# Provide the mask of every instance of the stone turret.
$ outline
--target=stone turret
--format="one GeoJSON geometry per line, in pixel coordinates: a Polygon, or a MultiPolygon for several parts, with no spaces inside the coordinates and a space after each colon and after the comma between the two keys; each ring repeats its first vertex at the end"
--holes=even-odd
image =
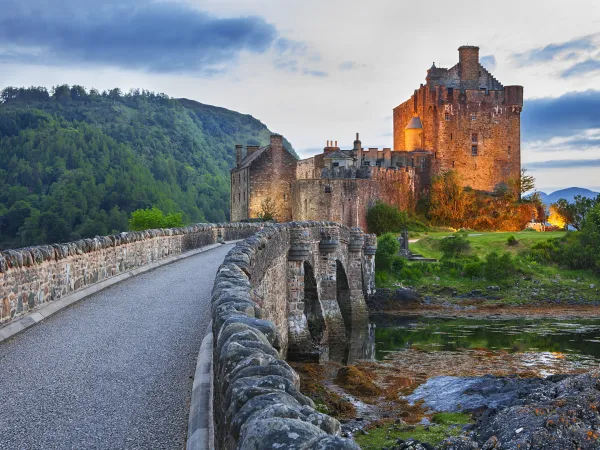
{"type": "Polygon", "coordinates": [[[423,130],[422,123],[419,117],[415,115],[408,124],[405,129],[405,151],[412,151],[423,148],[422,141],[422,136],[423,130]]]}
{"type": "Polygon", "coordinates": [[[477,81],[479,78],[479,73],[480,69],[479,64],[479,47],[475,46],[462,46],[458,49],[459,51],[460,77],[460,81],[477,81]]]}

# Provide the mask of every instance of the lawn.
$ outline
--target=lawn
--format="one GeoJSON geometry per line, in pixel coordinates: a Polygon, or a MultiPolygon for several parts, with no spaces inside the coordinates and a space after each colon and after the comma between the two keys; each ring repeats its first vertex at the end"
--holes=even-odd
{"type": "MultiPolygon", "coordinates": [[[[537,242],[564,236],[566,232],[550,232],[544,233],[536,232],[525,231],[521,232],[470,232],[468,238],[471,244],[472,252],[478,256],[483,257],[492,251],[503,252],[508,251],[515,254],[530,247],[537,242]],[[518,245],[514,246],[507,245],[507,238],[512,235],[518,240],[518,245]]],[[[454,235],[448,232],[433,232],[429,233],[424,233],[420,236],[412,239],[420,239],[408,245],[412,252],[421,254],[426,257],[439,259],[443,255],[436,244],[439,239],[454,235]]]]}
{"type": "MultiPolygon", "coordinates": [[[[589,270],[567,270],[554,265],[543,265],[529,259],[523,253],[537,242],[564,236],[565,232],[553,232],[543,233],[526,231],[522,232],[470,232],[468,238],[471,247],[465,256],[476,256],[483,261],[489,253],[495,251],[500,254],[508,252],[513,256],[513,260],[518,272],[513,276],[501,281],[492,281],[483,277],[468,277],[461,271],[451,270],[439,263],[433,263],[425,266],[421,263],[408,263],[400,274],[384,276],[378,272],[377,286],[391,288],[406,286],[415,288],[423,298],[428,298],[433,301],[460,303],[471,298],[486,298],[490,301],[512,304],[527,304],[533,302],[548,302],[587,303],[600,301],[600,279],[589,270]],[[514,236],[517,240],[516,245],[509,245],[508,240],[509,236],[514,236]],[[420,277],[417,273],[425,271],[420,277]]],[[[410,250],[426,257],[439,259],[443,256],[439,246],[440,241],[454,234],[450,232],[429,232],[411,238],[419,240],[410,244],[410,250]]]]}

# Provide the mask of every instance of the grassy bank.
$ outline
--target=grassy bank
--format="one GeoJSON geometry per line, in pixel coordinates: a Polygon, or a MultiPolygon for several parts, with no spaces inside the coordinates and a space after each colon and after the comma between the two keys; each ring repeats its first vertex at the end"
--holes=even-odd
{"type": "Polygon", "coordinates": [[[481,232],[461,233],[468,242],[460,254],[449,256],[444,248],[444,240],[453,238],[455,234],[448,232],[433,232],[414,237],[419,241],[410,243],[410,250],[429,258],[439,259],[440,263],[400,263],[389,271],[377,273],[377,286],[393,288],[401,286],[414,287],[422,297],[434,303],[439,302],[463,303],[473,299],[482,298],[489,302],[516,304],[525,304],[534,302],[585,303],[600,301],[600,280],[593,272],[585,270],[569,270],[550,264],[541,264],[529,257],[528,250],[537,243],[564,236],[565,232],[551,232],[547,233],[527,232],[510,233],[502,232],[481,232]],[[497,258],[489,257],[495,251],[497,258]]]}

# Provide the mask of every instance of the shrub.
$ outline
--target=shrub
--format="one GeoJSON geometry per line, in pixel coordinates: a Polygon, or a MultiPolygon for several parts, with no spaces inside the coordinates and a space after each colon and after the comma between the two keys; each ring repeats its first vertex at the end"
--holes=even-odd
{"type": "Polygon", "coordinates": [[[514,235],[509,235],[507,239],[507,244],[510,246],[516,246],[520,243],[519,242],[514,235]]]}
{"type": "MultiPolygon", "coordinates": [[[[378,236],[389,232],[401,232],[407,225],[408,221],[408,217],[406,213],[393,206],[392,206],[379,201],[373,207],[368,210],[367,215],[367,224],[369,231],[378,235],[378,236]]],[[[422,230],[414,230],[418,232],[422,230]]]]}
{"type": "Polygon", "coordinates": [[[375,258],[375,262],[377,270],[390,271],[395,260],[397,259],[400,245],[395,236],[391,233],[386,233],[378,238],[378,246],[375,258]]]}
{"type": "Polygon", "coordinates": [[[439,245],[444,257],[451,258],[463,255],[465,253],[470,249],[470,243],[464,233],[455,233],[454,235],[441,240],[439,245]]]}
{"type": "Polygon", "coordinates": [[[474,261],[467,263],[464,267],[463,271],[465,277],[473,279],[482,277],[484,273],[484,265],[480,262],[474,261]]]}
{"type": "Polygon", "coordinates": [[[484,273],[485,273],[485,278],[491,281],[498,281],[505,280],[515,275],[517,271],[516,265],[510,253],[507,252],[501,255],[496,252],[491,252],[486,258],[484,273]]]}
{"type": "Polygon", "coordinates": [[[150,229],[167,228],[177,228],[183,226],[182,213],[174,213],[166,215],[159,208],[154,207],[147,209],[139,209],[132,212],[129,221],[129,229],[132,231],[138,231],[150,229]]]}

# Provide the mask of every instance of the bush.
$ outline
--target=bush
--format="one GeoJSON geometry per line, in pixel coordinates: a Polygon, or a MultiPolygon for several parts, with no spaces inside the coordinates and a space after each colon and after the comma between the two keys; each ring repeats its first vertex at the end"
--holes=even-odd
{"type": "Polygon", "coordinates": [[[177,228],[183,226],[182,213],[174,213],[166,215],[159,208],[154,207],[147,209],[139,209],[132,212],[129,221],[129,229],[132,231],[138,231],[150,229],[169,228],[177,228]]]}
{"type": "Polygon", "coordinates": [[[467,263],[464,267],[463,272],[465,277],[473,279],[478,278],[482,278],[484,271],[484,265],[480,262],[475,261],[467,263]]]}
{"type": "Polygon", "coordinates": [[[496,252],[491,252],[486,258],[484,273],[487,280],[494,281],[498,281],[505,280],[513,276],[517,273],[517,267],[510,253],[507,252],[501,255],[496,252]]]}
{"type": "Polygon", "coordinates": [[[375,258],[375,263],[377,270],[390,271],[392,268],[394,262],[398,257],[398,253],[400,249],[400,245],[395,236],[391,233],[386,233],[378,238],[378,246],[375,258]]]}
{"type": "MultiPolygon", "coordinates": [[[[373,207],[368,210],[367,215],[367,225],[370,232],[379,235],[391,232],[399,232],[406,228],[408,221],[408,215],[395,207],[379,201],[373,207]]],[[[422,230],[414,230],[418,232],[422,230]]]]}
{"type": "Polygon", "coordinates": [[[465,253],[470,249],[470,243],[464,233],[456,233],[452,236],[448,237],[441,240],[439,245],[444,257],[448,258],[452,258],[463,255],[465,253]]]}
{"type": "Polygon", "coordinates": [[[509,235],[507,239],[507,244],[510,246],[516,246],[520,243],[519,242],[514,235],[509,235]]]}

